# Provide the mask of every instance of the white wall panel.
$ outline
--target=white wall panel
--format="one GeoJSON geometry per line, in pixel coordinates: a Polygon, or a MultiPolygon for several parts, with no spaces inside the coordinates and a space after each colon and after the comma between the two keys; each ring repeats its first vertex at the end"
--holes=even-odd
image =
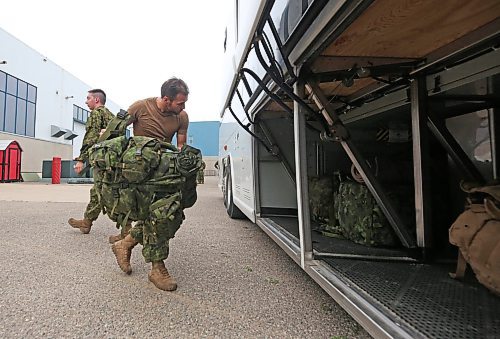
{"type": "MultiPolygon", "coordinates": [[[[34,140],[64,145],[74,148],[72,154],[78,154],[82,141],[84,130],[81,125],[75,129],[79,124],[73,121],[73,104],[88,110],[85,101],[88,89],[99,88],[99,84],[90,85],[83,82],[61,67],[2,29],[0,29],[0,62],[5,60],[7,64],[0,64],[0,70],[32,85],[37,88],[35,134],[34,140]],[[78,137],[72,140],[67,140],[62,137],[51,137],[51,125],[77,132],[78,137]]],[[[0,139],[32,138],[0,131],[0,139]]],[[[108,98],[106,106],[115,114],[120,110],[119,106],[108,98]]],[[[31,164],[39,162],[41,171],[42,161],[48,156],[44,154],[42,159],[28,159],[31,164]]],[[[37,157],[37,155],[25,150],[24,156],[37,157]]],[[[36,167],[30,164],[29,168],[36,167]]]]}

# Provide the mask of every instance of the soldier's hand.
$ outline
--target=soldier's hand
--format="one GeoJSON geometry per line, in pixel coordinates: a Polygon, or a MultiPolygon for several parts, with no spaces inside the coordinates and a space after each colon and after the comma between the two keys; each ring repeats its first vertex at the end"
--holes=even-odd
{"type": "Polygon", "coordinates": [[[84,163],[81,161],[77,161],[74,166],[74,170],[76,174],[78,174],[82,171],[84,167],[84,163]]]}
{"type": "Polygon", "coordinates": [[[101,135],[107,130],[105,129],[101,129],[99,135],[99,136],[103,136],[101,135]]]}

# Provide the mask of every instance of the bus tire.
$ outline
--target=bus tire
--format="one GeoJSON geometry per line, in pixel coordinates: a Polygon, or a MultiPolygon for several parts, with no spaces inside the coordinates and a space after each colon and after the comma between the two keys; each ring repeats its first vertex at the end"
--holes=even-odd
{"type": "Polygon", "coordinates": [[[228,167],[224,180],[225,180],[224,200],[224,204],[226,208],[226,211],[230,218],[235,219],[240,219],[244,218],[244,215],[239,208],[235,205],[233,201],[232,182],[230,170],[228,167]]]}

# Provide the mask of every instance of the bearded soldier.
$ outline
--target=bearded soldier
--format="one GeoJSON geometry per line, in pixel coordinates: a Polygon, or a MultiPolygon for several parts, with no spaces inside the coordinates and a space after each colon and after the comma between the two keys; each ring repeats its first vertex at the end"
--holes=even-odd
{"type": "MultiPolygon", "coordinates": [[[[171,78],[164,83],[161,88],[161,97],[156,97],[140,100],[131,105],[128,110],[129,117],[128,124],[133,123],[134,136],[152,137],[162,141],[171,142],[174,135],[176,135],[178,149],[182,149],[186,142],[189,120],[187,114],[184,110],[189,92],[187,85],[183,80],[176,78],[171,78]]],[[[169,241],[174,235],[182,222],[184,215],[181,206],[171,215],[170,219],[164,222],[155,223],[149,218],[137,222],[124,239],[113,244],[112,249],[120,268],[127,274],[131,274],[132,270],[130,264],[131,251],[139,243],[143,245],[142,253],[146,262],[152,262],[152,267],[148,278],[159,290],[172,291],[178,287],[174,278],[170,275],[165,266],[164,261],[169,256],[169,241]]]]}

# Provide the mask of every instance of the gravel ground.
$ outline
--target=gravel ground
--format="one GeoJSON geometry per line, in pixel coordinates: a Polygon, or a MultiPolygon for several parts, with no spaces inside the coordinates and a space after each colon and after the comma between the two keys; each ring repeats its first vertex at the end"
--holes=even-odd
{"type": "Polygon", "coordinates": [[[104,216],[100,216],[89,235],[81,234],[66,223],[69,217],[82,217],[89,185],[51,185],[35,183],[0,184],[0,229],[4,240],[0,250],[0,338],[277,338],[369,338],[368,334],[309,277],[257,226],[246,220],[231,220],[224,210],[222,198],[214,177],[206,177],[205,184],[198,187],[198,201],[194,207],[185,211],[186,219],[171,244],[171,253],[166,262],[168,270],[177,280],[179,288],[174,292],[164,292],[157,289],[146,279],[150,266],[142,260],[140,245],[135,248],[132,257],[133,274],[129,276],[120,272],[106,238],[117,231],[112,222],[104,216]]]}

